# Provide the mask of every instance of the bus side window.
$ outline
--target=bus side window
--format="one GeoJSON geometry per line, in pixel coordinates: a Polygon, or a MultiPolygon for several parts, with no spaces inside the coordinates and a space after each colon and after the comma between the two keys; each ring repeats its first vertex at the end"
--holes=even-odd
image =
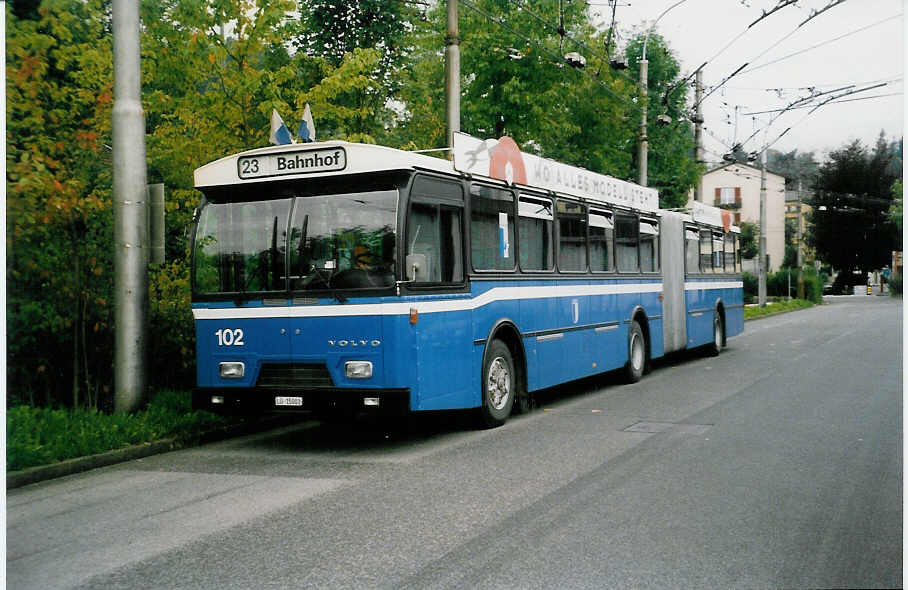
{"type": "Polygon", "coordinates": [[[514,270],[516,257],[515,228],[515,208],[513,195],[510,191],[494,187],[473,183],[470,188],[471,202],[471,247],[473,268],[477,270],[514,270]]]}
{"type": "Polygon", "coordinates": [[[626,214],[616,213],[615,217],[616,235],[616,246],[617,268],[619,272],[639,272],[639,247],[638,222],[635,216],[626,214]]]}
{"type": "Polygon", "coordinates": [[[724,241],[724,250],[725,262],[724,266],[726,274],[735,272],[735,263],[736,259],[735,252],[735,234],[729,231],[725,236],[724,241]]]}
{"type": "Polygon", "coordinates": [[[724,272],[724,235],[720,232],[713,232],[713,262],[714,272],[719,273],[724,272]]]}
{"type": "Polygon", "coordinates": [[[712,247],[711,232],[707,230],[701,230],[700,235],[700,271],[704,273],[712,273],[712,247]]]}
{"type": "Polygon", "coordinates": [[[611,211],[591,209],[589,215],[590,267],[593,272],[606,272],[614,270],[612,261],[614,232],[613,215],[611,211]]]}
{"type": "Polygon", "coordinates": [[[559,241],[558,268],[562,271],[587,271],[586,222],[585,206],[581,204],[558,199],[557,204],[559,241]]]}
{"type": "Polygon", "coordinates": [[[407,279],[420,283],[427,282],[454,283],[463,281],[461,209],[432,203],[424,203],[414,202],[411,207],[408,223],[407,244],[407,266],[415,265],[417,269],[406,267],[407,279]]]}
{"type": "Polygon", "coordinates": [[[696,227],[687,227],[685,231],[685,254],[686,270],[687,274],[695,274],[700,272],[699,263],[699,233],[696,227]]]}
{"type": "Polygon", "coordinates": [[[658,221],[652,220],[641,220],[639,229],[640,235],[640,263],[642,272],[657,272],[660,270],[659,265],[659,234],[658,221]]]}
{"type": "Polygon", "coordinates": [[[521,194],[519,198],[518,207],[519,260],[521,269],[525,271],[551,271],[554,265],[553,246],[553,206],[551,200],[532,197],[521,194]]]}

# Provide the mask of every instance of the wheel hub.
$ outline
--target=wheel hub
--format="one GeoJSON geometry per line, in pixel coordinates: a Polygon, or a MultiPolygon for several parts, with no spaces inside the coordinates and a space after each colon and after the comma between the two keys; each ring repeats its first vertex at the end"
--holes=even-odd
{"type": "Polygon", "coordinates": [[[490,404],[497,410],[504,409],[510,394],[510,373],[507,365],[501,357],[498,357],[493,360],[489,368],[487,380],[487,387],[490,404]]]}

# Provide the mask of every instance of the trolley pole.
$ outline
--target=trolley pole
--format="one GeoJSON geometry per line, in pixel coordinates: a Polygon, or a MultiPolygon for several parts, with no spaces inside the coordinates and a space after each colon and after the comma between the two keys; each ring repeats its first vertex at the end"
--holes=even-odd
{"type": "Polygon", "coordinates": [[[113,175],[115,302],[115,338],[114,369],[115,411],[131,412],[140,408],[146,390],[146,323],[148,303],[147,258],[146,166],[144,114],[141,103],[139,23],[139,0],[114,0],[112,8],[113,22],[114,105],[112,114],[113,148],[113,175]]]}
{"type": "Polygon", "coordinates": [[[447,0],[447,32],[445,38],[446,119],[448,148],[453,148],[453,134],[460,131],[460,63],[457,0],[447,0]]]}
{"type": "Polygon", "coordinates": [[[764,307],[766,303],[767,277],[766,250],[766,201],[767,197],[766,180],[766,149],[761,154],[761,168],[760,211],[759,243],[758,266],[759,275],[758,290],[758,302],[760,307],[764,307]]]}

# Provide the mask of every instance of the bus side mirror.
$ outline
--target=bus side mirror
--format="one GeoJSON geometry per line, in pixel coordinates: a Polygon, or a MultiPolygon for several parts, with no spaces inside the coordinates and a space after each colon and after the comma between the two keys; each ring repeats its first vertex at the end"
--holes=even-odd
{"type": "Polygon", "coordinates": [[[406,256],[406,266],[407,280],[413,282],[424,282],[428,280],[427,271],[427,260],[425,254],[410,254],[406,256]]]}

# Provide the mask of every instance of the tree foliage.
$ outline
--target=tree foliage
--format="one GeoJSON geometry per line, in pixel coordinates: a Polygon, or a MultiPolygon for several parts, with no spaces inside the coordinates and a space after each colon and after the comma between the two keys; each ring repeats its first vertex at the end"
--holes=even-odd
{"type": "Polygon", "coordinates": [[[810,220],[811,228],[808,243],[817,250],[817,257],[839,270],[839,282],[847,281],[856,269],[863,274],[888,264],[893,250],[900,247],[898,229],[887,214],[893,201],[892,186],[899,177],[892,161],[900,157],[900,143],[890,143],[882,133],[872,151],[857,140],[829,154],[829,158],[819,169],[812,206],[813,210],[810,220]]]}
{"type": "Polygon", "coordinates": [[[90,0],[70,4],[65,10],[42,5],[32,19],[18,19],[7,4],[7,161],[7,289],[9,399],[48,402],[63,398],[74,404],[97,399],[110,384],[111,261],[111,200],[110,145],[112,94],[109,23],[102,1],[90,0]]]}
{"type": "Polygon", "coordinates": [[[798,190],[799,185],[803,191],[813,186],[820,165],[816,160],[813,152],[800,152],[796,149],[786,153],[770,149],[767,153],[767,168],[780,175],[784,176],[786,181],[786,190],[798,190]]]}

